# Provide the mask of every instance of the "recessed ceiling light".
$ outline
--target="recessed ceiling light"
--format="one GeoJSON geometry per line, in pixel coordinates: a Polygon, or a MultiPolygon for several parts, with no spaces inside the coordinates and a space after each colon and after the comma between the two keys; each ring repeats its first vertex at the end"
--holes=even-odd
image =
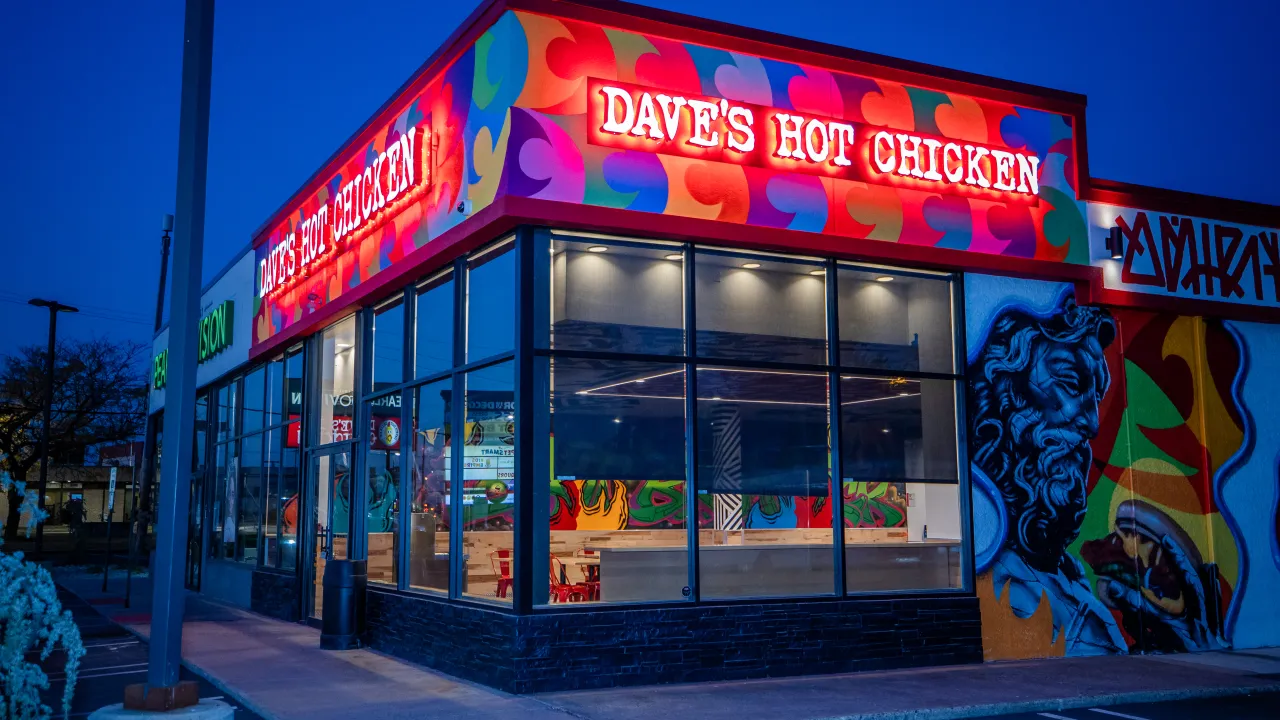
{"type": "Polygon", "coordinates": [[[888,433],[891,431],[887,428],[883,428],[885,429],[882,429],[882,433],[888,433]]]}
{"type": "Polygon", "coordinates": [[[614,417],[613,422],[617,423],[621,423],[622,422],[621,418],[614,417]]]}
{"type": "Polygon", "coordinates": [[[901,392],[900,391],[899,396],[908,396],[911,394],[907,392],[901,392]]]}
{"type": "Polygon", "coordinates": [[[607,251],[609,249],[605,246],[601,245],[594,246],[587,247],[587,251],[593,253],[602,253],[607,251]]]}
{"type": "Polygon", "coordinates": [[[876,282],[884,283],[891,282],[895,279],[891,276],[886,276],[880,276],[875,278],[876,282]]]}
{"type": "Polygon", "coordinates": [[[673,253],[665,256],[665,260],[675,261],[679,261],[683,259],[683,253],[673,253]]]}
{"type": "Polygon", "coordinates": [[[711,400],[716,401],[720,401],[722,398],[718,396],[715,396],[711,398],[711,400]]]}
{"type": "Polygon", "coordinates": [[[762,265],[757,262],[750,262],[744,263],[741,267],[745,269],[758,269],[762,265]]]}
{"type": "Polygon", "coordinates": [[[818,270],[813,270],[808,274],[815,276],[821,276],[825,275],[825,270],[817,269],[818,270]]]}

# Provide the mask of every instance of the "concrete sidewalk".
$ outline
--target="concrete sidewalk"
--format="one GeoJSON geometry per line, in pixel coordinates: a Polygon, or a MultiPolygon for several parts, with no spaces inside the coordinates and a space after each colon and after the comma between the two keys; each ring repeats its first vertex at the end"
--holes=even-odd
{"type": "MultiPolygon", "coordinates": [[[[336,653],[318,650],[318,631],[307,626],[280,622],[189,595],[183,642],[184,659],[194,671],[265,718],[283,720],[319,720],[357,717],[398,718],[513,718],[577,720],[691,717],[701,720],[742,720],[746,718],[827,719],[956,718],[1015,712],[1048,711],[1087,706],[1280,691],[1280,649],[1170,656],[1133,656],[1063,659],[794,678],[641,687],[514,696],[367,650],[336,653]]],[[[149,631],[150,581],[135,578],[133,610],[122,608],[123,578],[112,581],[109,593],[101,593],[101,576],[54,574],[58,582],[119,623],[145,637],[149,631]]]]}

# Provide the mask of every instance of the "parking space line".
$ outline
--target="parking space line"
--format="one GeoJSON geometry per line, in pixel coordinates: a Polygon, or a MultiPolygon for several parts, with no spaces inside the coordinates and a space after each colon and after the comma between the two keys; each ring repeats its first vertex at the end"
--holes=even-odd
{"type": "Polygon", "coordinates": [[[1122,713],[1100,708],[1090,708],[1090,711],[1097,713],[1109,715],[1114,717],[1123,718],[1127,720],[1148,720],[1139,716],[1131,715],[1122,713]]]}
{"type": "Polygon", "coordinates": [[[1074,720],[1074,719],[1064,716],[1054,714],[1046,712],[1041,712],[1037,714],[1043,717],[1050,718],[1054,720],[1074,720]]]}

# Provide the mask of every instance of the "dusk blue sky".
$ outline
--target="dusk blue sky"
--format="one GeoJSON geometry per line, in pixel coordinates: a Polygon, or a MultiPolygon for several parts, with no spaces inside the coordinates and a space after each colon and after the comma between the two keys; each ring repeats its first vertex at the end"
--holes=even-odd
{"type": "MultiPolygon", "coordinates": [[[[1268,2],[1089,0],[1042,2],[855,2],[831,0],[685,0],[646,4],[864,50],[1086,94],[1089,165],[1093,176],[1280,205],[1276,165],[1280,160],[1280,56],[1273,45],[1280,28],[1280,3],[1268,2]]],[[[47,313],[25,305],[30,296],[53,297],[85,312],[59,320],[62,333],[83,337],[96,334],[150,342],[157,280],[160,218],[174,206],[183,2],[179,0],[77,1],[8,2],[0,13],[0,130],[6,161],[0,174],[0,215],[5,283],[0,289],[0,354],[46,339],[47,313]]],[[[222,0],[216,18],[204,274],[208,281],[250,240],[250,235],[431,54],[477,3],[308,0],[222,0]]]]}

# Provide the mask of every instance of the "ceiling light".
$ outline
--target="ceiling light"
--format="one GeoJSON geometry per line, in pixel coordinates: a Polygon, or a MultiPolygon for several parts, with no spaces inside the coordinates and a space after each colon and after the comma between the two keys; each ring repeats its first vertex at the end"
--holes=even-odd
{"type": "Polygon", "coordinates": [[[813,276],[822,276],[826,274],[824,269],[818,269],[816,270],[812,270],[809,274],[813,276]]]}
{"type": "Polygon", "coordinates": [[[900,391],[899,396],[908,396],[911,394],[907,392],[901,392],[900,391]]]}
{"type": "Polygon", "coordinates": [[[665,259],[671,261],[679,261],[683,259],[683,253],[673,253],[665,256],[665,259]]]}
{"type": "Polygon", "coordinates": [[[883,428],[885,429],[882,429],[882,433],[888,433],[891,431],[887,428],[883,428]]]}
{"type": "Polygon", "coordinates": [[[617,417],[613,419],[613,422],[617,423],[621,423],[622,422],[621,418],[617,418],[617,417]]]}
{"type": "Polygon", "coordinates": [[[892,282],[895,279],[891,276],[889,276],[880,276],[875,278],[875,281],[882,283],[892,282]]]}
{"type": "Polygon", "coordinates": [[[718,396],[715,396],[711,398],[711,400],[716,401],[720,401],[722,398],[718,396]]]}
{"type": "Polygon", "coordinates": [[[761,264],[757,262],[750,262],[744,263],[741,267],[745,269],[757,269],[761,267],[761,264]]]}
{"type": "Polygon", "coordinates": [[[587,251],[593,253],[602,253],[607,251],[609,249],[605,246],[601,245],[594,246],[587,247],[587,251]]]}

